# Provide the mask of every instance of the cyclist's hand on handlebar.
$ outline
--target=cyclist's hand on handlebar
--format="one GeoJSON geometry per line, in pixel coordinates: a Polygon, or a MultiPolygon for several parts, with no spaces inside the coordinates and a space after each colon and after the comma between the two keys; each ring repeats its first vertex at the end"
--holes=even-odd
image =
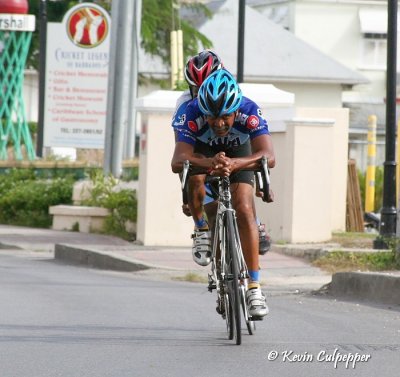
{"type": "Polygon", "coordinates": [[[225,153],[223,152],[218,152],[212,159],[213,170],[214,169],[219,169],[226,165],[228,162],[229,158],[225,156],[225,153]]]}
{"type": "MultiPolygon", "coordinates": [[[[266,201],[268,203],[274,202],[274,194],[271,188],[269,188],[269,195],[266,201]]],[[[256,190],[255,196],[256,195],[258,197],[263,198],[264,195],[262,191],[260,190],[256,190]]]]}
{"type": "Polygon", "coordinates": [[[232,161],[230,158],[226,157],[224,152],[219,152],[219,153],[215,155],[212,161],[213,166],[211,175],[220,176],[229,176],[233,170],[233,166],[232,161]]]}

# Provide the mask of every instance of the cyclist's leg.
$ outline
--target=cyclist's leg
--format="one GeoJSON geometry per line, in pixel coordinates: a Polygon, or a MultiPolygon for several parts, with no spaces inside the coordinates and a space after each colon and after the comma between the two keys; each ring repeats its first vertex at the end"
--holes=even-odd
{"type": "MultiPolygon", "coordinates": [[[[270,238],[267,234],[265,230],[265,225],[261,223],[256,214],[255,202],[252,200],[253,211],[258,228],[258,251],[259,255],[264,255],[270,248],[270,238]]],[[[250,143],[246,143],[237,147],[232,148],[226,152],[227,156],[232,158],[237,157],[243,157],[248,156],[251,152],[251,148],[250,143]]],[[[231,182],[239,182],[246,182],[253,186],[254,184],[254,176],[253,172],[243,172],[245,171],[234,174],[231,178],[231,182]],[[238,179],[234,178],[238,175],[243,178],[238,179]]],[[[256,189],[255,195],[259,196],[256,189]]],[[[254,195],[254,189],[253,191],[253,197],[254,195]]]]}
{"type": "MultiPolygon", "coordinates": [[[[211,261],[211,248],[212,250],[211,234],[204,210],[203,202],[206,195],[205,186],[205,175],[194,175],[189,178],[188,191],[188,203],[194,222],[195,228],[192,236],[193,240],[192,252],[193,260],[198,264],[204,266],[208,265],[211,261]]],[[[200,157],[204,156],[195,147],[196,156],[200,157]]]]}
{"type": "Polygon", "coordinates": [[[216,191],[212,184],[213,183],[206,183],[205,187],[206,193],[203,203],[204,209],[206,213],[210,229],[214,229],[215,218],[218,205],[217,197],[216,195],[216,191]]]}
{"type": "Polygon", "coordinates": [[[197,227],[203,227],[199,224],[204,218],[203,201],[206,195],[204,183],[205,181],[205,175],[194,175],[189,177],[188,188],[188,202],[191,213],[194,221],[197,227]]]}
{"type": "MultiPolygon", "coordinates": [[[[209,229],[208,223],[206,221],[204,214],[204,201],[206,197],[205,180],[206,175],[192,175],[189,180],[189,205],[195,225],[195,228],[200,229],[209,229]]],[[[213,156],[213,152],[210,147],[206,144],[198,141],[195,145],[194,150],[196,157],[200,158],[213,156]]]]}
{"type": "Polygon", "coordinates": [[[240,234],[240,238],[245,259],[249,271],[258,271],[259,267],[258,240],[258,230],[254,212],[253,201],[253,189],[250,184],[241,182],[231,183],[232,199],[232,203],[237,215],[237,221],[240,234]]]}
{"type": "Polygon", "coordinates": [[[250,280],[246,294],[246,298],[249,309],[250,316],[260,318],[268,314],[268,308],[266,304],[265,295],[261,292],[259,266],[259,252],[258,247],[259,245],[258,228],[256,223],[253,203],[254,199],[251,179],[247,174],[248,172],[243,171],[232,176],[231,181],[232,196],[232,202],[237,214],[237,220],[244,257],[249,270],[250,280]]]}
{"type": "MultiPolygon", "coordinates": [[[[247,266],[250,272],[258,272],[259,268],[258,259],[258,231],[256,221],[254,198],[254,173],[251,171],[239,171],[230,176],[232,199],[232,203],[236,211],[241,243],[247,266]]],[[[234,158],[244,157],[251,154],[251,148],[250,143],[246,143],[232,148],[226,152],[227,157],[234,158]]]]}

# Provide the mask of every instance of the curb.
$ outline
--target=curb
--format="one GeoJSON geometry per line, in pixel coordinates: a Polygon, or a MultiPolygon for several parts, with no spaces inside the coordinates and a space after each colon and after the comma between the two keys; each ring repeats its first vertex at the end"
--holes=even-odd
{"type": "MultiPolygon", "coordinates": [[[[331,282],[326,287],[328,292],[333,296],[340,298],[346,298],[370,302],[378,304],[400,305],[400,273],[347,272],[341,272],[333,274],[331,282]]],[[[54,259],[68,264],[86,266],[84,267],[127,272],[134,272],[152,269],[162,269],[161,266],[152,265],[141,261],[130,258],[118,253],[113,252],[112,255],[106,251],[95,250],[81,246],[66,244],[55,244],[54,253],[54,259]]],[[[315,248],[302,249],[292,248],[285,249],[291,251],[289,255],[298,257],[309,258],[313,256],[320,256],[321,249],[315,248]]],[[[286,254],[281,246],[279,248],[281,253],[286,254]]],[[[324,250],[326,253],[330,251],[324,250]]]]}
{"type": "Polygon", "coordinates": [[[22,250],[24,249],[20,247],[15,245],[6,244],[2,242],[0,242],[0,249],[15,250],[22,250]]]}
{"type": "Polygon", "coordinates": [[[55,244],[54,255],[54,259],[62,261],[69,264],[77,265],[81,265],[92,268],[107,270],[111,270],[127,272],[132,272],[146,270],[155,267],[143,263],[143,262],[128,259],[121,255],[112,256],[104,252],[87,249],[79,248],[78,247],[65,244],[55,244]]]}
{"type": "Polygon", "coordinates": [[[368,249],[348,248],[344,248],[337,244],[315,244],[311,245],[295,244],[293,245],[272,245],[272,251],[289,256],[303,258],[310,262],[327,255],[332,252],[339,252],[362,253],[371,253],[388,252],[388,249],[368,249]]]}
{"type": "Polygon", "coordinates": [[[340,272],[333,275],[329,288],[329,292],[334,296],[350,298],[375,302],[375,303],[395,305],[400,305],[400,274],[363,272],[340,272]]]}
{"type": "MultiPolygon", "coordinates": [[[[329,253],[336,245],[322,245],[316,244],[311,246],[309,245],[297,244],[299,245],[272,245],[271,250],[277,253],[283,254],[288,256],[302,258],[306,259],[308,261],[313,261],[316,259],[329,253]]],[[[339,247],[339,245],[336,246],[339,247]]]]}

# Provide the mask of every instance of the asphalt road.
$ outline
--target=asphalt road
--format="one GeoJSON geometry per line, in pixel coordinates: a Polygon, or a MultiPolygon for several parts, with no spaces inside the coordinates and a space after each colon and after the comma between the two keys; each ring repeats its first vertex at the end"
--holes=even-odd
{"type": "Polygon", "coordinates": [[[345,302],[308,294],[293,294],[275,289],[269,296],[270,316],[258,324],[255,336],[244,335],[241,347],[226,339],[225,324],[215,312],[215,295],[208,293],[204,284],[168,281],[132,273],[120,273],[94,270],[60,264],[46,258],[31,257],[29,253],[20,253],[14,257],[11,252],[0,252],[0,377],[62,377],[189,376],[291,376],[384,376],[397,376],[400,365],[400,311],[387,307],[345,302]],[[348,364],[342,360],[350,357],[348,364]]]}

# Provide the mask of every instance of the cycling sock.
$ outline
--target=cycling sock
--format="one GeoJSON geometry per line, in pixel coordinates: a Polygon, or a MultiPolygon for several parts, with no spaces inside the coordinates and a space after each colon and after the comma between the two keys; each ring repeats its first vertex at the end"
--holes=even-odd
{"type": "Polygon", "coordinates": [[[248,285],[248,289],[260,288],[260,284],[257,282],[250,282],[248,285]]]}
{"type": "Polygon", "coordinates": [[[202,217],[198,220],[194,220],[195,226],[196,228],[200,230],[203,229],[207,229],[208,231],[208,224],[204,217],[202,217]]]}
{"type": "Polygon", "coordinates": [[[252,282],[259,282],[260,272],[258,271],[249,270],[249,275],[252,282]]]}

